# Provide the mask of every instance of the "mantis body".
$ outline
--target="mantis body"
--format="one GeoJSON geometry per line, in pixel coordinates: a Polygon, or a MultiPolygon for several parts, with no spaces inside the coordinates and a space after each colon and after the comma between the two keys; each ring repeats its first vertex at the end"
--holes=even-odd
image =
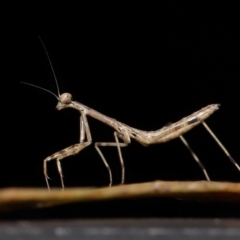
{"type": "Polygon", "coordinates": [[[50,187],[48,181],[49,178],[47,174],[47,162],[51,160],[56,159],[58,171],[60,175],[62,188],[64,188],[63,175],[60,161],[66,157],[77,154],[92,143],[92,139],[88,122],[87,115],[100,121],[114,129],[114,136],[115,142],[96,142],[95,147],[105,165],[109,172],[110,186],[112,185],[112,175],[111,170],[106,160],[99,147],[117,147],[119,157],[121,165],[122,171],[121,183],[124,184],[125,169],[121,151],[121,147],[125,147],[130,144],[132,139],[145,146],[153,144],[163,143],[179,137],[190,151],[197,162],[203,171],[207,180],[210,180],[205,169],[182,135],[201,123],[213,137],[239,171],[240,171],[240,167],[230,155],[221,143],[212,132],[204,121],[206,119],[217,110],[219,109],[219,104],[211,104],[175,123],[173,123],[158,130],[154,131],[144,131],[131,127],[112,118],[106,116],[76,101],[73,101],[71,93],[64,93],[60,95],[58,84],[49,56],[41,39],[40,39],[44,48],[51,66],[54,76],[58,92],[58,96],[48,90],[32,84],[24,83],[31,86],[39,88],[50,93],[58,99],[57,110],[61,110],[67,108],[73,108],[80,112],[80,138],[79,142],[53,154],[44,159],[44,174],[49,191],[50,187]],[[119,142],[120,138],[123,142],[119,142]]]}

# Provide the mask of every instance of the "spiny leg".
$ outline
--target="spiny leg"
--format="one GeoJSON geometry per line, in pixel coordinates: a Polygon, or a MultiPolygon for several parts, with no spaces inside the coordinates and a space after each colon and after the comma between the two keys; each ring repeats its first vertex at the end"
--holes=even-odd
{"type": "Polygon", "coordinates": [[[77,154],[78,153],[83,149],[89,145],[90,145],[92,141],[91,136],[90,130],[88,124],[86,117],[86,116],[83,111],[82,114],[80,118],[80,143],[76,144],[57,152],[48,157],[44,160],[44,174],[48,189],[50,192],[50,188],[48,180],[49,178],[47,174],[47,161],[49,161],[55,159],[56,159],[58,171],[60,176],[61,180],[62,189],[64,189],[64,184],[62,170],[60,160],[66,157],[77,154]],[[86,134],[87,140],[86,142],[83,142],[85,138],[85,134],[86,134]]]}
{"type": "Polygon", "coordinates": [[[57,163],[58,171],[60,175],[62,188],[64,188],[63,180],[63,176],[61,168],[60,160],[61,160],[69,156],[77,154],[79,152],[86,147],[92,143],[90,142],[83,142],[85,143],[81,143],[73,145],[72,145],[69,147],[57,152],[54,154],[50,156],[45,159],[44,160],[44,174],[48,189],[49,191],[50,189],[50,187],[48,181],[49,178],[47,174],[47,162],[52,160],[56,159],[57,163]]]}
{"type": "Polygon", "coordinates": [[[122,173],[122,178],[121,183],[122,185],[125,181],[125,168],[123,160],[121,151],[120,146],[119,139],[117,138],[121,138],[124,142],[125,145],[123,146],[126,146],[131,143],[131,140],[129,135],[125,133],[126,134],[117,133],[119,132],[114,132],[115,141],[117,142],[118,153],[119,155],[121,165],[122,173]]]}
{"type": "Polygon", "coordinates": [[[57,166],[61,181],[62,191],[64,189],[64,185],[63,176],[61,165],[60,160],[58,157],[56,160],[57,166]]]}
{"type": "Polygon", "coordinates": [[[110,182],[109,185],[110,187],[112,184],[112,176],[111,169],[104,156],[101,151],[98,147],[99,146],[103,146],[99,144],[102,144],[98,142],[95,143],[95,148],[99,154],[102,160],[108,171],[109,175],[110,182]]]}
{"type": "Polygon", "coordinates": [[[202,123],[205,128],[214,139],[220,147],[224,152],[226,155],[230,160],[236,167],[240,172],[240,167],[237,163],[232,157],[230,154],[220,141],[216,136],[211,130],[205,122],[203,121],[202,123]]]}
{"type": "Polygon", "coordinates": [[[112,175],[111,170],[104,156],[99,147],[101,146],[102,147],[117,147],[120,161],[122,171],[121,184],[123,184],[124,183],[125,169],[123,160],[120,147],[125,147],[130,143],[130,139],[129,137],[118,133],[119,132],[114,132],[115,142],[97,142],[95,143],[95,147],[105,165],[108,170],[110,179],[110,183],[109,186],[113,185],[112,184],[112,175]],[[118,137],[119,137],[125,142],[123,143],[119,143],[118,137]]]}
{"type": "Polygon", "coordinates": [[[190,152],[193,157],[198,164],[202,170],[207,180],[210,181],[210,179],[204,166],[201,162],[197,156],[193,151],[183,136],[178,137],[180,138],[180,139],[190,152]]]}
{"type": "MultiPolygon", "coordinates": [[[[80,118],[80,137],[79,141],[80,143],[84,142],[85,136],[85,127],[83,119],[83,115],[81,115],[80,118]]],[[[87,125],[89,132],[90,132],[88,124],[87,125]]],[[[91,135],[87,137],[90,138],[91,141],[91,135]]],[[[86,119],[86,116],[85,117],[86,119]]]]}

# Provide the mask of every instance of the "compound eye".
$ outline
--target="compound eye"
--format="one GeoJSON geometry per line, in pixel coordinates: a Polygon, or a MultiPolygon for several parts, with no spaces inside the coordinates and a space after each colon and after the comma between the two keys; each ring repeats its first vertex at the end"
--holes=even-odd
{"type": "Polygon", "coordinates": [[[60,97],[60,102],[64,104],[70,104],[72,101],[72,95],[68,93],[63,93],[60,97]]]}

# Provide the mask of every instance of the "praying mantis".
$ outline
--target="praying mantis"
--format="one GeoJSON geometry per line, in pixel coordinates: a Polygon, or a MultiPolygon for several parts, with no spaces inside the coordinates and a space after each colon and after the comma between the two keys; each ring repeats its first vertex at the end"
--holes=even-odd
{"type": "Polygon", "coordinates": [[[51,67],[57,88],[58,95],[46,89],[29,83],[23,82],[21,83],[35,87],[50,93],[58,100],[56,108],[60,110],[68,108],[72,108],[80,112],[80,136],[79,143],[72,145],[45,158],[43,162],[43,170],[48,190],[50,190],[50,186],[48,180],[49,178],[47,172],[47,162],[56,159],[58,172],[60,176],[62,189],[64,188],[63,174],[60,161],[67,157],[78,153],[92,143],[92,139],[87,117],[88,116],[96,119],[114,129],[114,136],[115,142],[96,142],[94,146],[101,158],[109,173],[109,186],[112,186],[112,172],[100,148],[101,147],[116,147],[118,152],[120,162],[122,171],[121,180],[121,184],[123,184],[125,180],[125,170],[124,163],[121,151],[121,148],[129,145],[132,139],[145,146],[152,144],[164,143],[171,140],[179,137],[187,148],[188,148],[194,158],[201,168],[207,180],[211,181],[203,165],[188,144],[182,135],[201,123],[211,135],[236,167],[240,171],[240,167],[204,121],[217,110],[219,109],[220,104],[211,104],[178,121],[155,131],[143,131],[129,126],[105,115],[83,104],[73,100],[71,93],[66,93],[60,94],[59,88],[55,72],[48,53],[43,42],[40,37],[40,39],[51,67]],[[123,142],[119,142],[120,138],[123,142]]]}

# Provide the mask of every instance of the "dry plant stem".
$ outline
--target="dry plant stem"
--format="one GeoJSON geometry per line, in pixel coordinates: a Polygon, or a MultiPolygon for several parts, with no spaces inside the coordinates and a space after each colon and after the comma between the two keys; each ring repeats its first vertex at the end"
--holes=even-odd
{"type": "MultiPolygon", "coordinates": [[[[206,119],[217,110],[219,109],[219,104],[211,104],[177,122],[155,131],[144,131],[133,128],[112,118],[106,116],[76,101],[73,101],[71,93],[66,93],[60,94],[56,76],[53,67],[46,49],[41,39],[41,41],[47,56],[52,70],[57,87],[58,96],[50,91],[35,85],[27,83],[23,83],[25,84],[39,88],[50,93],[58,99],[57,110],[61,110],[67,108],[72,108],[78,110],[80,113],[80,142],[70,146],[49,156],[44,160],[43,169],[48,189],[51,190],[48,181],[49,178],[47,174],[47,162],[56,158],[58,171],[60,175],[62,188],[64,188],[63,174],[62,172],[60,160],[66,157],[77,154],[86,147],[90,145],[92,141],[90,130],[86,116],[89,116],[98,120],[114,129],[114,134],[115,142],[96,142],[95,147],[108,171],[110,181],[109,186],[112,186],[112,175],[111,170],[102,152],[99,147],[117,147],[119,157],[122,171],[121,183],[123,184],[124,182],[125,171],[124,164],[121,152],[121,147],[126,147],[131,143],[131,139],[133,139],[145,146],[152,144],[164,143],[173,139],[180,137],[184,144],[189,150],[192,155],[202,169],[208,181],[209,179],[207,172],[197,157],[193,152],[182,135],[201,123],[208,129],[207,125],[203,121],[206,119]],[[120,138],[123,142],[119,142],[120,138]]],[[[226,150],[222,148],[230,159],[240,171],[239,167],[226,150]]],[[[210,131],[210,133],[219,144],[219,140],[210,131]]]]}
{"type": "Polygon", "coordinates": [[[220,182],[198,181],[191,182],[183,181],[185,182],[175,181],[154,181],[154,182],[120,185],[109,188],[110,187],[100,188],[69,188],[62,192],[61,190],[53,188],[51,192],[47,195],[45,189],[35,188],[18,188],[0,189],[0,212],[25,208],[48,207],[77,202],[102,201],[107,200],[133,198],[136,202],[136,198],[151,197],[166,197],[175,198],[183,200],[202,201],[210,201],[221,202],[226,201],[240,203],[240,183],[220,182]]]}

